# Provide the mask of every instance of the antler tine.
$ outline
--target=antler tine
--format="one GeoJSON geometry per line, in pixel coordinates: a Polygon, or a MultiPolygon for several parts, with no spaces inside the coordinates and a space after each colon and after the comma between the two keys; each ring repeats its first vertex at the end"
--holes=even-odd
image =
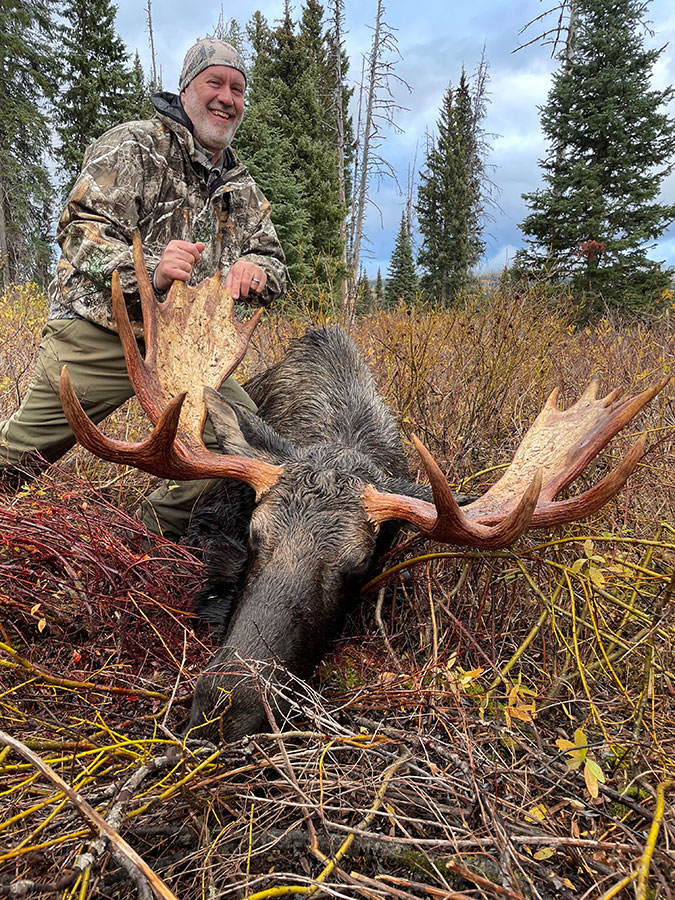
{"type": "Polygon", "coordinates": [[[599,379],[597,375],[591,377],[591,380],[583,392],[574,405],[575,406],[582,406],[592,401],[596,400],[599,390],[599,379]]]}
{"type": "MultiPolygon", "coordinates": [[[[140,232],[136,229],[133,234],[132,255],[140,294],[144,328],[144,334],[146,349],[146,360],[153,355],[156,342],[156,324],[155,307],[156,301],[153,287],[145,263],[140,232]]],[[[120,318],[115,310],[116,320],[119,328],[120,318]]],[[[128,316],[125,305],[124,310],[124,317],[128,320],[128,316]]]]}
{"type": "Polygon", "coordinates": [[[413,524],[426,537],[441,542],[480,547],[486,549],[499,549],[510,545],[528,529],[538,500],[542,479],[541,471],[537,472],[514,509],[494,525],[483,524],[470,520],[456,503],[443,474],[428,450],[413,434],[412,440],[421,457],[430,480],[434,500],[433,504],[406,496],[380,492],[368,485],[364,493],[364,504],[370,520],[376,524],[392,519],[399,519],[413,524]]]}
{"type": "Polygon", "coordinates": [[[610,391],[611,392],[604,397],[603,396],[602,401],[603,405],[608,406],[612,404],[617,398],[621,396],[622,392],[622,388],[615,388],[614,390],[610,391]]]}
{"type": "MultiPolygon", "coordinates": [[[[132,328],[122,290],[118,270],[112,273],[112,305],[131,383],[141,406],[153,423],[157,424],[162,413],[162,408],[157,400],[157,390],[151,379],[148,368],[140,353],[137,341],[132,328]]],[[[148,329],[150,334],[146,346],[147,351],[146,356],[150,359],[154,352],[154,339],[156,324],[154,309],[149,305],[147,297],[143,298],[143,289],[141,293],[143,307],[144,329],[148,329]]],[[[149,281],[144,265],[137,269],[137,276],[141,268],[145,275],[148,287],[149,281]]],[[[139,286],[142,279],[142,272],[139,279],[139,286]]],[[[155,303],[153,295],[150,302],[155,303]]],[[[137,263],[135,255],[133,260],[137,263]]]]}
{"type": "Polygon", "coordinates": [[[97,456],[112,462],[130,464],[161,477],[174,477],[176,457],[174,449],[175,440],[181,410],[186,394],[182,393],[173,399],[164,410],[155,428],[149,437],[138,443],[117,440],[107,437],[88,417],[74,391],[68,369],[64,366],[61,373],[59,386],[62,405],[67,419],[79,441],[85,448],[97,456]]]}

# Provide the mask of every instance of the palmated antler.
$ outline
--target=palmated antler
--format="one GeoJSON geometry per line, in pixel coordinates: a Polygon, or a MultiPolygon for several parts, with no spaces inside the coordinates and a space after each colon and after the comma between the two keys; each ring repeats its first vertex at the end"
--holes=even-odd
{"type": "Polygon", "coordinates": [[[155,426],[151,436],[138,443],[115,440],[105,436],[87,416],[76,396],[66,366],[62,371],[60,385],[61,401],[67,418],[79,442],[96,455],[106,460],[128,464],[161,477],[183,480],[218,477],[232,478],[250,484],[260,495],[278,480],[281,467],[248,457],[223,455],[209,451],[201,440],[207,413],[201,396],[204,385],[216,389],[234,370],[244,355],[249,341],[262,313],[259,309],[246,323],[235,320],[231,293],[221,285],[220,272],[194,287],[175,280],[164,302],[156,301],[145,264],[140,237],[136,231],[133,241],[133,255],[143,312],[146,353],[143,359],[130,323],[117,271],[113,273],[112,286],[113,308],[131,382],[141,405],[155,426]]]}
{"type": "Polygon", "coordinates": [[[429,452],[413,434],[412,440],[421,457],[431,483],[434,504],[403,495],[382,493],[368,485],[364,495],[364,505],[372,522],[379,523],[393,519],[410,522],[425,535],[437,541],[494,549],[508,546],[528,529],[565,523],[594,513],[619,491],[637,465],[643,453],[644,437],[634,445],[619,465],[608,473],[598,484],[576,497],[554,502],[555,496],[577,478],[600,451],[671,379],[667,377],[635,397],[617,401],[619,389],[598,400],[598,379],[593,379],[584,393],[572,407],[563,411],[557,408],[557,389],[552,392],[544,408],[521,442],[507,471],[482,497],[460,509],[453,497],[445,477],[429,452]]]}

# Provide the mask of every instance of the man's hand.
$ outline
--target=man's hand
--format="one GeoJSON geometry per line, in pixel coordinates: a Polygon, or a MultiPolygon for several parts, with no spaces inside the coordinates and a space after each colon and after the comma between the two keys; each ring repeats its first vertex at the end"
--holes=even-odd
{"type": "Polygon", "coordinates": [[[230,289],[234,300],[248,297],[251,290],[258,294],[262,293],[267,280],[266,272],[259,266],[240,257],[231,267],[225,279],[225,287],[230,289]]]}
{"type": "Polygon", "coordinates": [[[199,260],[201,255],[205,248],[205,244],[201,242],[193,243],[181,240],[172,240],[166,247],[154,272],[153,278],[155,289],[164,292],[170,288],[174,280],[189,281],[193,267],[199,260]]]}

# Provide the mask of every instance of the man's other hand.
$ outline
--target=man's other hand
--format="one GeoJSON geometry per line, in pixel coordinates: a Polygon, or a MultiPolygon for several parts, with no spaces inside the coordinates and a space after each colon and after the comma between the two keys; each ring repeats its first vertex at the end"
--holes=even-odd
{"type": "Polygon", "coordinates": [[[154,285],[157,290],[164,292],[170,288],[174,280],[189,281],[193,267],[199,260],[201,255],[205,248],[205,244],[201,242],[193,243],[181,240],[172,240],[166,247],[154,272],[153,279],[154,285]]]}
{"type": "Polygon", "coordinates": [[[261,267],[241,257],[231,266],[225,280],[225,287],[230,289],[234,300],[248,297],[251,290],[258,294],[262,293],[267,281],[266,273],[261,267]]]}

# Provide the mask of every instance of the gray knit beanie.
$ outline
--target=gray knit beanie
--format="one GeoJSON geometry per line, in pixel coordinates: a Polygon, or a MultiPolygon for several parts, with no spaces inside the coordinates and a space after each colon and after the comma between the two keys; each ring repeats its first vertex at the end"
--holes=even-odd
{"type": "Polygon", "coordinates": [[[243,59],[235,47],[223,41],[208,38],[199,41],[188,50],[185,57],[179,83],[179,91],[183,91],[194,78],[207,67],[217,65],[229,66],[241,72],[246,80],[247,76],[243,59]]]}

